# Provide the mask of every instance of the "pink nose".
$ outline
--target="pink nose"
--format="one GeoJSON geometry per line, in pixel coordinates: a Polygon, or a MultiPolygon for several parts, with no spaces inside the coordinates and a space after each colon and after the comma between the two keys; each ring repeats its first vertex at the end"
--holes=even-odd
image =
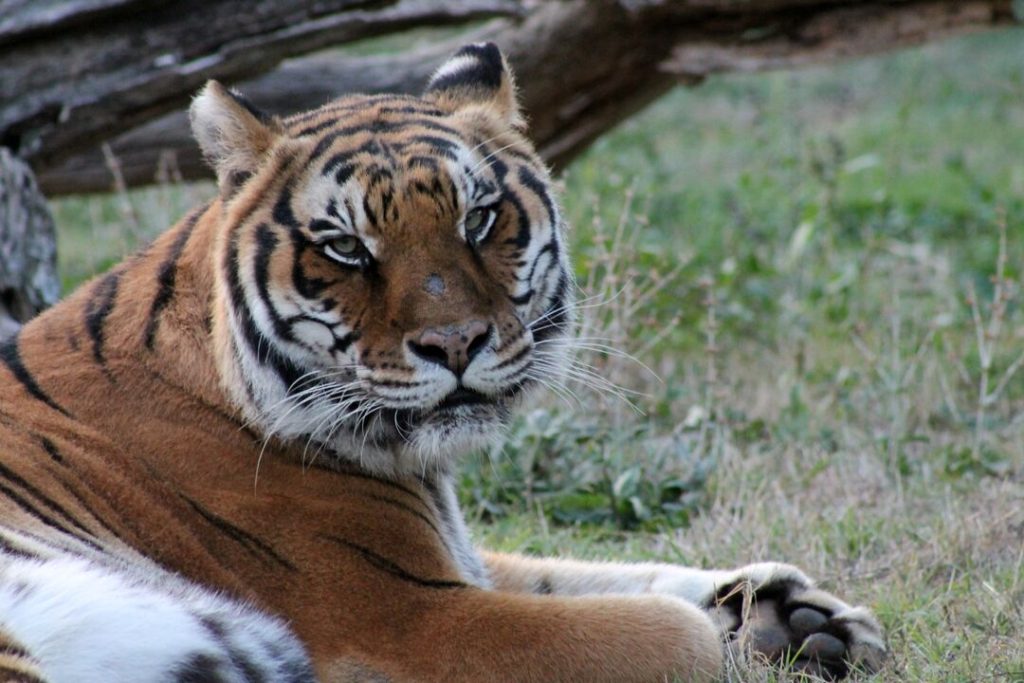
{"type": "Polygon", "coordinates": [[[460,377],[473,359],[486,345],[490,336],[490,325],[478,320],[473,320],[442,327],[430,327],[413,334],[407,342],[409,348],[415,355],[424,360],[441,365],[460,377]]]}

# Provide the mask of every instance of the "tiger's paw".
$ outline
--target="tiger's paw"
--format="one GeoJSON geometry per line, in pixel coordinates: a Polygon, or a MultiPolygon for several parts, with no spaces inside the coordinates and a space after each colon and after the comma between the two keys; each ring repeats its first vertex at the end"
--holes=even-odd
{"type": "Polygon", "coordinates": [[[765,563],[744,567],[738,571],[735,579],[719,587],[709,611],[727,637],[728,646],[739,655],[749,651],[772,662],[829,680],[841,679],[854,672],[873,673],[880,669],[887,656],[883,630],[869,610],[863,607],[852,607],[831,594],[816,588],[802,572],[788,565],[765,563]]]}

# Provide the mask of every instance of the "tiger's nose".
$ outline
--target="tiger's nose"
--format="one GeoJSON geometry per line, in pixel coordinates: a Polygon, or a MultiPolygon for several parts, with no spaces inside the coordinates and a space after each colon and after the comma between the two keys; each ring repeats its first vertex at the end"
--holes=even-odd
{"type": "Polygon", "coordinates": [[[407,342],[409,349],[419,358],[443,366],[460,378],[472,359],[487,345],[492,328],[487,323],[477,320],[472,320],[443,327],[430,327],[413,334],[407,342]]]}

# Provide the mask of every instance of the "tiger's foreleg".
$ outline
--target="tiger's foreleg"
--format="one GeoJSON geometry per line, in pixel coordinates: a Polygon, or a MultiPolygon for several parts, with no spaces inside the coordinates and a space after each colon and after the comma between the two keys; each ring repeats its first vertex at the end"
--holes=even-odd
{"type": "Polygon", "coordinates": [[[535,558],[497,553],[483,553],[496,590],[540,594],[571,595],[617,594],[626,595],[670,595],[685,600],[705,612],[715,623],[722,637],[729,643],[745,642],[770,659],[792,658],[798,667],[832,676],[845,676],[852,665],[872,672],[880,667],[887,654],[881,627],[867,608],[853,607],[834,596],[815,587],[813,582],[795,566],[776,563],[758,563],[732,570],[704,570],[657,563],[604,563],[535,558]]]}
{"type": "Polygon", "coordinates": [[[389,668],[394,681],[425,683],[550,683],[556,681],[598,683],[650,683],[657,681],[707,683],[718,679],[722,664],[722,647],[713,623],[704,612],[677,598],[656,595],[559,597],[519,594],[465,587],[434,596],[429,607],[416,600],[415,620],[394,619],[388,630],[401,633],[392,650],[402,672],[389,668]]]}
{"type": "Polygon", "coordinates": [[[313,683],[314,677],[302,646],[280,622],[249,607],[202,589],[153,567],[103,566],[74,557],[16,558],[0,557],[0,603],[0,683],[111,683],[147,681],[193,681],[313,683]]]}

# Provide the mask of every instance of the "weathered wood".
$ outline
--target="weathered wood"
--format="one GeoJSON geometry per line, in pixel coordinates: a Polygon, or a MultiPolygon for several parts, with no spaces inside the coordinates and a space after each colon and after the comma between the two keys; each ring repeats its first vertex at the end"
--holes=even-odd
{"type": "Polygon", "coordinates": [[[0,143],[35,164],[47,165],[181,105],[206,80],[213,77],[233,81],[268,71],[285,58],[337,44],[414,26],[446,24],[519,11],[517,0],[462,0],[440,3],[435,0],[173,0],[2,0],[0,28],[0,143]]]}
{"type": "MultiPolygon", "coordinates": [[[[601,134],[679,83],[698,83],[710,74],[735,70],[750,71],[818,63],[912,45],[961,32],[1013,23],[1012,0],[864,0],[860,2],[813,0],[574,0],[524,3],[530,10],[523,21],[497,21],[448,43],[393,56],[363,57],[316,55],[286,62],[276,71],[238,85],[259,105],[279,114],[313,107],[341,93],[367,91],[418,92],[430,73],[456,45],[472,40],[494,39],[510,57],[530,120],[531,134],[547,159],[559,169],[601,134]]],[[[115,139],[110,145],[128,185],[144,185],[163,177],[202,178],[208,173],[190,135],[183,111],[154,121],[115,139]]],[[[35,161],[43,188],[50,194],[110,190],[113,178],[102,155],[96,151],[54,165],[35,161]]]]}
{"type": "Polygon", "coordinates": [[[883,13],[874,7],[862,6],[838,7],[832,12],[814,17],[784,34],[773,33],[753,42],[724,44],[698,40],[675,46],[670,59],[662,65],[665,70],[683,76],[705,77],[715,73],[740,71],[749,72],[810,66],[937,40],[968,30],[994,25],[1012,17],[1008,8],[993,7],[993,3],[975,0],[966,0],[958,3],[920,2],[889,6],[883,13]]]}
{"type": "Polygon", "coordinates": [[[14,333],[22,323],[56,301],[59,294],[59,284],[56,272],[56,252],[54,223],[45,199],[40,192],[30,168],[6,149],[0,147],[0,340],[14,333]]]}

